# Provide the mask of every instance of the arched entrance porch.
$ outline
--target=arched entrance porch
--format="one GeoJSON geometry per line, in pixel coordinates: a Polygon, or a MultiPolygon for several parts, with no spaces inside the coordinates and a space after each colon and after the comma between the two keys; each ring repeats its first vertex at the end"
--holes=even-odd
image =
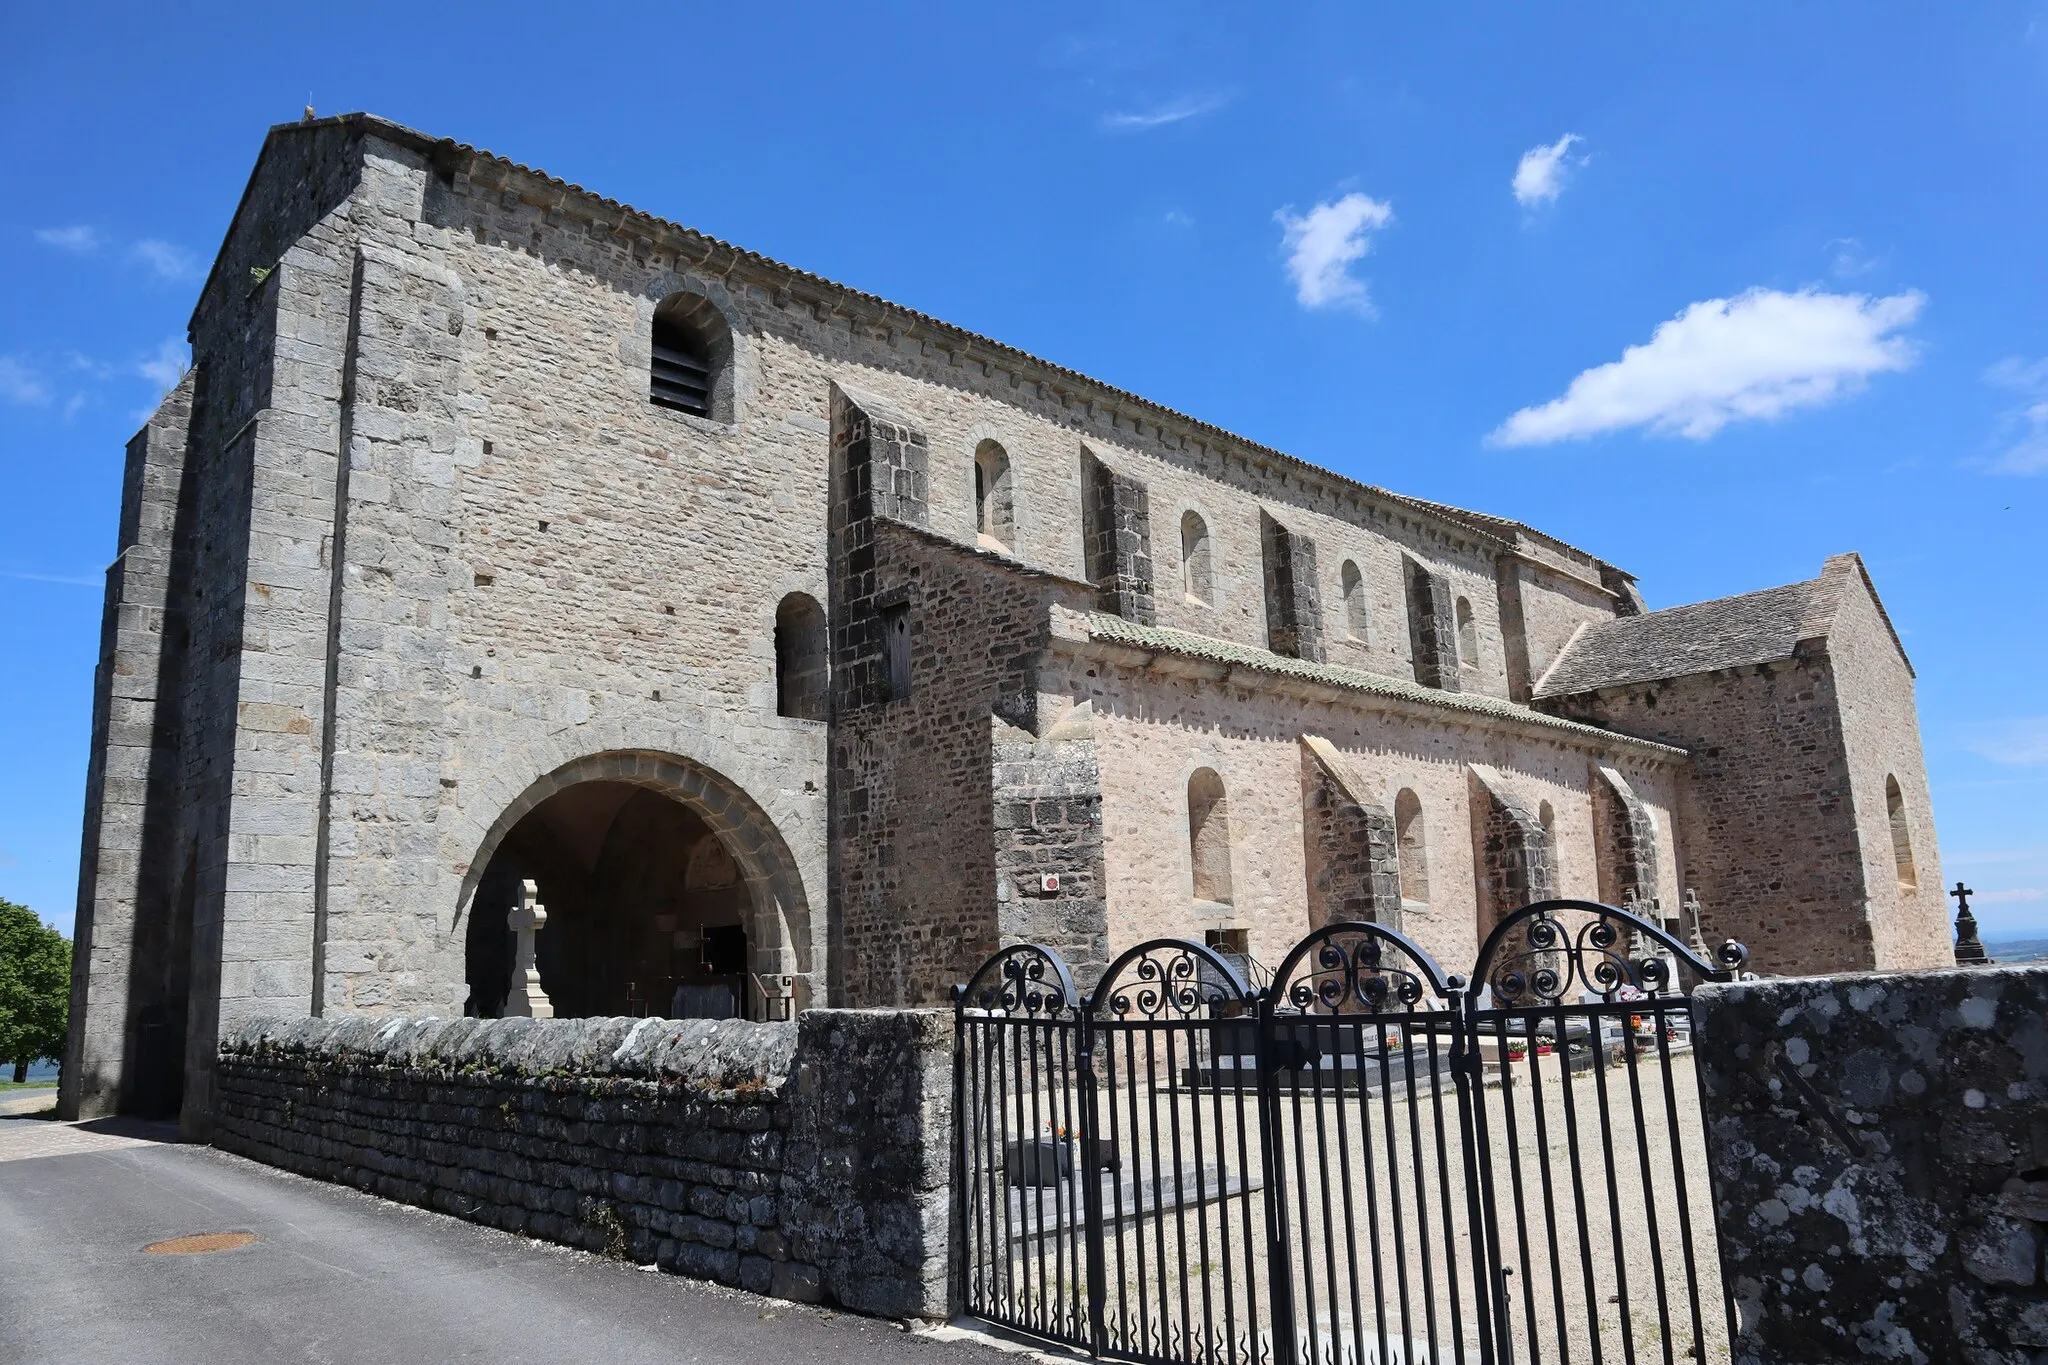
{"type": "Polygon", "coordinates": [[[772,821],[745,792],[713,770],[671,755],[615,752],[576,760],[535,783],[507,806],[480,846],[465,882],[458,931],[465,935],[469,1013],[494,1015],[501,1011],[512,964],[512,938],[505,921],[523,880],[534,880],[549,920],[536,941],[536,965],[558,1017],[641,1015],[677,1017],[783,1017],[809,1003],[810,931],[808,908],[791,854],[772,821]]]}

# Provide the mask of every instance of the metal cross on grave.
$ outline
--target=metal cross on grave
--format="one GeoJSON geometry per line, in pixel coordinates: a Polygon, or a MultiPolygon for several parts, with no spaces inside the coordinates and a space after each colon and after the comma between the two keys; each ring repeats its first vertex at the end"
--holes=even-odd
{"type": "Polygon", "coordinates": [[[509,990],[503,1012],[506,1017],[552,1018],[554,1014],[551,1001],[542,988],[535,962],[535,935],[546,924],[547,912],[537,899],[537,884],[531,880],[523,880],[518,900],[508,916],[508,925],[516,935],[514,961],[509,990]]]}
{"type": "Polygon", "coordinates": [[[1976,893],[1959,880],[1948,894],[1958,901],[1959,909],[1956,921],[1955,959],[1958,965],[1990,965],[1992,961],[1980,939],[1977,922],[1969,906],[1969,897],[1976,893]]]}

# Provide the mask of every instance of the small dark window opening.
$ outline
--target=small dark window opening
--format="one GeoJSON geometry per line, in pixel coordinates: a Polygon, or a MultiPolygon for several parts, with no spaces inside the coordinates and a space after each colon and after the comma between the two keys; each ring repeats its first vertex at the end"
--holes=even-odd
{"type": "Polygon", "coordinates": [[[690,334],[672,322],[657,316],[653,326],[653,344],[650,380],[650,397],[656,404],[701,416],[709,416],[712,378],[709,358],[690,334]]]}
{"type": "Polygon", "coordinates": [[[888,700],[896,701],[908,698],[911,693],[911,655],[907,605],[899,605],[882,610],[881,619],[884,635],[884,658],[888,700]]]}
{"type": "Polygon", "coordinates": [[[722,314],[707,298],[682,292],[665,299],[655,310],[652,325],[648,397],[654,404],[694,415],[722,420],[731,420],[730,384],[727,374],[732,348],[731,332],[722,314]]]}

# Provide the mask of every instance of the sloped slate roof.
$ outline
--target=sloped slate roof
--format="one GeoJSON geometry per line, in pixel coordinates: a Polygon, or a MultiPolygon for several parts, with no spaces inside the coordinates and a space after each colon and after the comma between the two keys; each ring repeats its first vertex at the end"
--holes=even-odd
{"type": "Polygon", "coordinates": [[[1834,602],[1834,585],[1824,577],[1799,583],[1597,623],[1577,634],[1534,689],[1535,698],[1549,698],[1790,658],[1800,640],[1824,633],[1834,602]]]}
{"type": "Polygon", "coordinates": [[[1310,662],[1243,645],[1163,627],[1144,626],[1107,613],[1089,613],[1087,621],[1090,638],[1152,651],[1173,654],[1405,701],[1441,711],[1467,714],[1540,730],[1568,733],[1607,749],[1622,746],[1684,756],[1685,750],[1527,709],[1496,697],[1438,690],[1400,679],[1340,666],[1310,662]]]}

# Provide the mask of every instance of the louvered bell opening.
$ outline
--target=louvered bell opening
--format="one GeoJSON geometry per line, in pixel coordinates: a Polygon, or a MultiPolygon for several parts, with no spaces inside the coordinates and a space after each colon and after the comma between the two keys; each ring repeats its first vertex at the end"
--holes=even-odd
{"type": "Polygon", "coordinates": [[[701,416],[708,416],[710,408],[711,372],[708,360],[694,350],[679,330],[657,324],[654,331],[650,377],[650,399],[656,404],[701,416]]]}

